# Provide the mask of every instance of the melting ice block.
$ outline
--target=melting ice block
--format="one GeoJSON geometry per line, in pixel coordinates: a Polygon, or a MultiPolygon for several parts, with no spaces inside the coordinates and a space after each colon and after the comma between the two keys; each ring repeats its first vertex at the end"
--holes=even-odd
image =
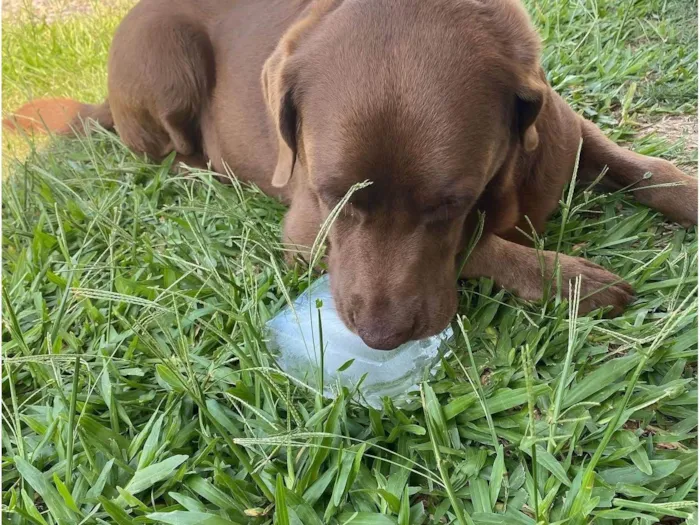
{"type": "Polygon", "coordinates": [[[450,326],[439,334],[422,340],[409,342],[392,351],[374,350],[367,346],[361,338],[347,329],[337,314],[331,294],[328,276],[325,275],[314,283],[290,305],[285,307],[267,323],[266,332],[269,350],[274,354],[281,369],[295,378],[316,389],[321,389],[321,363],[323,362],[323,395],[334,399],[343,385],[353,392],[365,375],[358,391],[358,400],[364,404],[377,408],[381,407],[382,398],[388,396],[397,404],[406,399],[408,392],[418,389],[419,384],[433,375],[442,356],[448,352],[447,342],[452,336],[452,330],[450,326]],[[320,346],[321,339],[324,346],[323,361],[321,357],[320,346]],[[322,330],[322,340],[319,328],[319,311],[322,330]]]}

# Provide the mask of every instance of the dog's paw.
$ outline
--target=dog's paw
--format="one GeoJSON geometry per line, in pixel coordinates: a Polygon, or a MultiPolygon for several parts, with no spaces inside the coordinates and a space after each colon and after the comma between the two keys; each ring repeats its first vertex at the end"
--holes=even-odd
{"type": "Polygon", "coordinates": [[[568,298],[570,286],[573,290],[577,276],[581,276],[581,290],[579,308],[579,314],[583,315],[599,308],[612,307],[607,313],[608,316],[618,316],[622,314],[626,306],[634,300],[635,296],[634,289],[620,277],[597,265],[581,258],[565,256],[561,256],[562,293],[568,298]]]}

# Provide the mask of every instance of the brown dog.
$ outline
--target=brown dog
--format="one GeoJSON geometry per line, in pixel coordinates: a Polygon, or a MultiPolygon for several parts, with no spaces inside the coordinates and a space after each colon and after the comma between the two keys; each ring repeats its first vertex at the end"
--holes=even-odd
{"type": "MultiPolygon", "coordinates": [[[[578,180],[593,181],[607,166],[606,187],[634,187],[636,198],[684,225],[697,224],[697,179],[684,175],[669,162],[632,153],[613,144],[592,124],[580,118],[548,85],[539,64],[540,43],[522,6],[515,0],[180,0],[143,0],[126,17],[114,36],[108,68],[108,103],[76,112],[117,130],[125,145],[159,159],[175,150],[187,164],[210,164],[221,173],[226,163],[237,176],[290,203],[284,226],[286,243],[310,247],[329,212],[355,183],[370,180],[373,184],[355,193],[331,229],[329,263],[334,297],[344,322],[371,347],[389,350],[408,340],[426,337],[443,329],[454,315],[457,303],[455,280],[465,247],[474,232],[478,210],[485,212],[484,232],[461,273],[462,278],[486,276],[527,300],[540,300],[554,270],[555,253],[539,254],[517,230],[531,231],[525,216],[540,231],[555,208],[574,170],[579,145],[582,140],[578,180]]],[[[608,306],[617,314],[633,297],[633,289],[617,276],[581,258],[560,255],[563,286],[582,275],[582,311],[608,306]]]]}

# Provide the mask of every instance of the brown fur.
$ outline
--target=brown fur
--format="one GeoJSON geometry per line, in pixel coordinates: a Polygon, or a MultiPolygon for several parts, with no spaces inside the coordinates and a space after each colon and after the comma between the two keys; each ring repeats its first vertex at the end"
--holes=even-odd
{"type": "MultiPolygon", "coordinates": [[[[555,253],[545,252],[541,258],[517,229],[541,231],[573,173],[579,144],[583,141],[578,178],[592,182],[605,167],[610,168],[602,184],[611,188],[634,187],[637,199],[684,225],[697,224],[697,182],[666,161],[639,155],[614,145],[594,125],[578,116],[548,85],[539,64],[540,43],[522,6],[515,0],[239,0],[142,0],[123,21],[115,36],[109,59],[108,101],[101,113],[81,106],[80,117],[93,113],[105,127],[115,126],[127,146],[158,159],[175,150],[182,159],[202,163],[209,160],[217,172],[230,167],[238,177],[291,204],[284,225],[284,240],[302,252],[313,242],[326,215],[354,183],[371,179],[372,185],[355,193],[331,230],[329,264],[334,297],[343,321],[373,348],[391,349],[407,340],[429,336],[444,328],[456,311],[455,275],[480,210],[486,213],[484,234],[461,273],[464,278],[487,276],[526,299],[541,299],[554,272],[555,253]]],[[[559,256],[565,295],[572,279],[583,277],[582,311],[609,305],[616,314],[634,297],[632,288],[614,274],[581,258],[559,256]]]]}

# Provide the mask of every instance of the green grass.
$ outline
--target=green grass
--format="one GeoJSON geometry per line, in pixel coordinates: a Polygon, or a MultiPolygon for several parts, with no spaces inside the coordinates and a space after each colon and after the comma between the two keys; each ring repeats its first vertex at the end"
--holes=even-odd
{"type": "MultiPolygon", "coordinates": [[[[553,218],[542,243],[551,249],[563,233],[562,251],[587,257],[625,277],[639,293],[636,302],[618,319],[570,316],[566,303],[528,304],[496,289],[489,281],[463,283],[453,352],[435,379],[400,410],[387,400],[382,411],[366,410],[345,395],[334,401],[320,399],[276,370],[261,335],[264,322],[309,282],[306,268],[284,266],[278,239],[282,207],[250,187],[218,185],[209,174],[175,175],[126,151],[112,135],[100,132],[86,140],[57,142],[36,149],[30,142],[3,184],[3,316],[2,523],[332,524],[477,524],[594,523],[602,525],[697,522],[697,233],[676,228],[622,194],[604,195],[583,192],[563,197],[568,211],[553,218]]],[[[609,134],[646,153],[664,156],[690,167],[696,156],[685,144],[654,135],[637,136],[638,123],[663,115],[695,114],[697,97],[697,4],[688,1],[534,0],[529,5],[545,41],[544,63],[554,86],[609,134]]],[[[3,40],[4,109],[30,96],[64,94],[99,101],[104,83],[103,61],[113,19],[93,26],[84,21],[32,26],[5,24],[3,40]]]]}
{"type": "MultiPolygon", "coordinates": [[[[2,109],[4,116],[29,100],[48,96],[75,98],[85,102],[95,103],[103,101],[106,90],[106,64],[108,51],[113,32],[128,8],[129,0],[116,0],[106,5],[93,0],[93,10],[89,16],[74,17],[54,23],[47,23],[32,10],[23,10],[17,19],[3,20],[2,49],[2,64],[3,86],[2,109]]],[[[29,150],[25,141],[6,135],[3,142],[3,153],[7,158],[24,157],[29,150]]],[[[49,4],[60,6],[69,0],[51,0],[49,4]]]]}

